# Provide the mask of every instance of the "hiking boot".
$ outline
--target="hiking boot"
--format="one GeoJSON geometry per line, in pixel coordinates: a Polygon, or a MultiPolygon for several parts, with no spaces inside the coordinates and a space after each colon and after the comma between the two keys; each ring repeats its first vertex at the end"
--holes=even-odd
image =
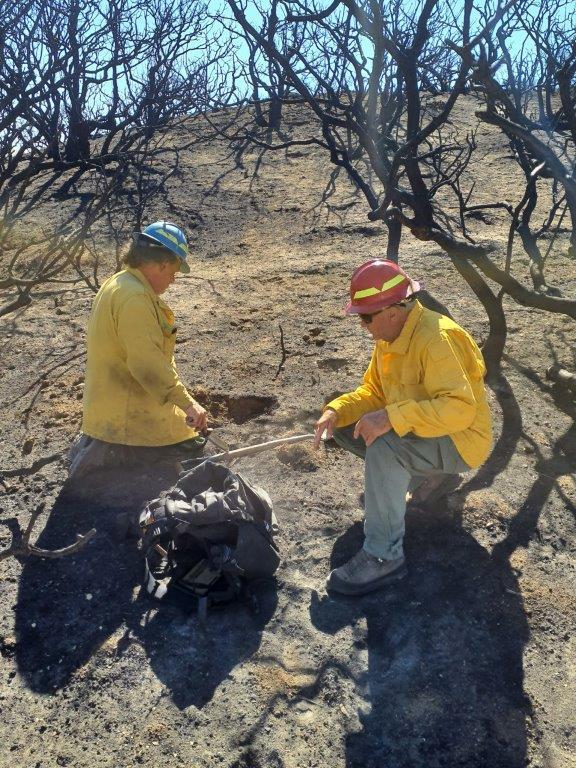
{"type": "Polygon", "coordinates": [[[428,476],[415,490],[411,495],[411,503],[420,506],[430,506],[436,503],[441,499],[447,496],[459,486],[462,479],[460,474],[437,474],[428,476]]]}
{"type": "Polygon", "coordinates": [[[362,595],[378,589],[393,581],[400,579],[405,576],[407,572],[404,557],[391,560],[385,560],[372,556],[362,548],[354,557],[341,567],[331,572],[326,585],[328,590],[348,595],[362,595]]]}

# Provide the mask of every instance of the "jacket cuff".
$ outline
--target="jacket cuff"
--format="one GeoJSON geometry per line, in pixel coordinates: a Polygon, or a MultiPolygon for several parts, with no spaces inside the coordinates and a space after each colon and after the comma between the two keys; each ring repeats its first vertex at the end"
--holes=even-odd
{"type": "Polygon", "coordinates": [[[403,437],[411,431],[411,427],[403,416],[397,404],[392,404],[385,407],[391,424],[394,430],[399,437],[403,437]]]}
{"type": "Polygon", "coordinates": [[[339,428],[339,422],[341,419],[340,410],[332,404],[336,401],[332,401],[331,403],[328,403],[323,407],[322,412],[323,413],[329,410],[333,411],[336,415],[336,422],[335,426],[339,428]]]}
{"type": "Polygon", "coordinates": [[[173,403],[182,410],[185,411],[194,403],[194,400],[184,388],[185,391],[175,392],[172,400],[173,403]]]}

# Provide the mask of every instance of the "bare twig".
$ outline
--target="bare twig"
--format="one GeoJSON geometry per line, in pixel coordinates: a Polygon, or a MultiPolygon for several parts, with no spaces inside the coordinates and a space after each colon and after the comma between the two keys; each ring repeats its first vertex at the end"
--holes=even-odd
{"type": "Polygon", "coordinates": [[[56,559],[77,552],[87,544],[97,533],[96,529],[93,528],[84,534],[76,534],[76,539],[75,543],[56,550],[48,550],[37,547],[31,544],[28,549],[28,554],[45,558],[56,559]]]}
{"type": "Polygon", "coordinates": [[[212,293],[218,296],[222,296],[221,292],[217,289],[213,280],[208,278],[189,274],[185,275],[185,279],[189,279],[196,280],[202,282],[207,282],[210,286],[212,293]]]}
{"type": "Polygon", "coordinates": [[[283,329],[281,324],[279,324],[280,334],[280,344],[282,353],[282,357],[275,375],[274,380],[276,379],[283,370],[285,361],[286,361],[288,354],[284,344],[284,334],[283,329]]]}

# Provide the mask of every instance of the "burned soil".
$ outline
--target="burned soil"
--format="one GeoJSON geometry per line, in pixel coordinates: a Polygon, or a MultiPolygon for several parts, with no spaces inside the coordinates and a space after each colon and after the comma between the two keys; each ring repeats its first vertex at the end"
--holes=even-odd
{"type": "MultiPolygon", "coordinates": [[[[202,623],[192,605],[152,603],[142,588],[142,556],[118,520],[174,481],[174,467],[137,468],[120,476],[112,470],[79,487],[68,486],[63,456],[80,425],[86,322],[93,293],[81,285],[49,287],[30,305],[1,319],[0,546],[9,543],[11,517],[25,525],[31,510],[44,501],[38,544],[58,548],[94,526],[98,535],[77,554],[57,560],[11,559],[0,563],[0,765],[19,767],[161,765],[242,768],[456,768],[576,767],[575,410],[573,395],[545,380],[545,368],[558,360],[573,369],[575,330],[571,320],[507,302],[509,334],[502,379],[488,389],[495,422],[495,448],[484,467],[466,476],[448,501],[431,509],[408,508],[406,541],[409,575],[402,583],[360,599],[337,599],[324,592],[325,575],[361,547],[363,462],[328,444],[316,455],[305,445],[240,460],[235,468],[270,492],[281,527],[282,564],[275,580],[258,586],[259,613],[241,603],[212,611],[202,623]]],[[[263,156],[255,175],[258,152],[245,153],[243,167],[234,167],[222,143],[208,140],[181,157],[181,170],[154,203],[149,220],[166,216],[185,224],[193,221],[191,276],[181,276],[166,296],[179,321],[176,359],[183,379],[212,412],[222,438],[235,447],[311,430],[323,402],[334,392],[356,387],[368,362],[372,345],[358,324],[343,316],[348,276],[361,260],[383,254],[385,234],[366,220],[366,205],[343,180],[331,202],[337,209],[329,215],[318,203],[331,169],[317,148],[263,156]]],[[[480,342],[488,331],[481,307],[438,248],[405,238],[401,260],[480,342]]],[[[480,197],[491,198],[496,178],[500,197],[514,199],[519,182],[499,133],[483,125],[476,136],[484,159],[470,169],[480,197]]],[[[576,296],[576,270],[561,235],[550,258],[564,296],[576,296]]],[[[471,220],[470,230],[505,247],[506,215],[495,209],[489,221],[471,220]]],[[[76,206],[73,196],[65,202],[47,199],[37,216],[56,224],[60,205],[76,206]]],[[[463,101],[454,113],[464,132],[472,123],[474,105],[463,101]]],[[[527,280],[527,260],[518,252],[516,264],[527,280]]]]}

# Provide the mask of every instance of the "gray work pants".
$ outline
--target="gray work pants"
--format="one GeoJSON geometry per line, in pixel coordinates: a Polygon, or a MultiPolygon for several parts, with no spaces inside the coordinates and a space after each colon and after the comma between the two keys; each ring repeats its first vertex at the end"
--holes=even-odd
{"type": "Polygon", "coordinates": [[[400,437],[392,430],[376,439],[368,448],[362,438],[354,439],[353,435],[354,425],[334,430],[334,439],[342,447],[365,460],[365,519],[364,526],[365,538],[364,549],[373,556],[388,560],[403,557],[403,540],[405,529],[406,492],[415,490],[429,475],[446,474],[458,474],[471,469],[460,456],[451,438],[447,436],[436,438],[421,438],[411,435],[400,437]]]}

